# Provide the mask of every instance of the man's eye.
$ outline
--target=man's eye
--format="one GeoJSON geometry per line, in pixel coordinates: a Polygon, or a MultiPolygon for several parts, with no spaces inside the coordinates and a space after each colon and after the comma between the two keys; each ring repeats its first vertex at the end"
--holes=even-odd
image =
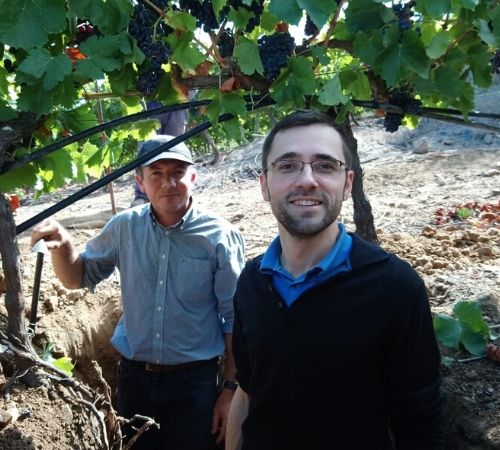
{"type": "Polygon", "coordinates": [[[329,173],[337,170],[339,165],[332,161],[320,161],[315,164],[316,165],[315,169],[320,172],[327,173],[329,173]]]}
{"type": "Polygon", "coordinates": [[[284,172],[294,171],[297,170],[298,166],[298,164],[290,161],[284,161],[278,164],[278,170],[284,172]]]}
{"type": "Polygon", "coordinates": [[[175,170],[174,172],[174,176],[178,178],[182,178],[186,173],[186,171],[182,169],[178,169],[180,170],[175,170]]]}

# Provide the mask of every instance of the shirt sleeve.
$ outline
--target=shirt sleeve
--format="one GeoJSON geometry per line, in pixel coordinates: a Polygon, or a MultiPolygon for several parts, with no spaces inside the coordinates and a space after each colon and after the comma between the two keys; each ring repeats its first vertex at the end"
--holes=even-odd
{"type": "MultiPolygon", "coordinates": [[[[235,315],[232,338],[233,355],[235,360],[236,370],[236,378],[241,388],[248,394],[251,375],[248,349],[238,311],[238,294],[239,288],[237,287],[234,299],[234,307],[235,315]]],[[[242,283],[242,279],[244,275],[242,275],[238,282],[238,286],[242,283]]]]}
{"type": "Polygon", "coordinates": [[[115,223],[113,219],[107,223],[102,232],[88,242],[84,250],[80,255],[83,262],[83,277],[81,287],[86,287],[93,293],[97,284],[104,279],[108,278],[115,270],[117,263],[117,254],[115,242],[115,238],[118,234],[115,228],[115,223]]]}
{"type": "Polygon", "coordinates": [[[233,328],[234,313],[233,310],[233,297],[235,290],[237,281],[244,264],[245,255],[244,254],[244,242],[240,233],[236,230],[231,230],[227,235],[225,242],[220,242],[216,247],[217,267],[214,279],[214,293],[217,299],[218,305],[218,310],[222,323],[222,330],[224,334],[231,333],[233,328]]]}
{"type": "Polygon", "coordinates": [[[421,282],[418,288],[408,293],[410,307],[396,326],[397,334],[394,335],[387,361],[386,374],[389,396],[390,422],[396,450],[442,450],[444,443],[443,416],[443,401],[441,393],[440,356],[433,328],[431,312],[424,284],[421,282]]]}

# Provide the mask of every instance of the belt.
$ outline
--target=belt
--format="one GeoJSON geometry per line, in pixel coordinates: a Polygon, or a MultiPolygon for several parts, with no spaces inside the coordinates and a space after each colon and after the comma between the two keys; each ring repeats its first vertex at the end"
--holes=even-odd
{"type": "Polygon", "coordinates": [[[219,358],[214,358],[207,360],[200,360],[170,365],[160,364],[156,364],[133,360],[127,359],[123,357],[121,358],[127,362],[127,363],[144,370],[148,372],[162,373],[174,371],[179,370],[186,370],[198,368],[212,364],[216,363],[219,358]]]}

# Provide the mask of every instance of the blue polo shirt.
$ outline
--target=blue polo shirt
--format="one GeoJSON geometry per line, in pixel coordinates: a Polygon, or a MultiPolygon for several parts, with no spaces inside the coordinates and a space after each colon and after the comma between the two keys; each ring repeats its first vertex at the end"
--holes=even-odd
{"type": "Polygon", "coordinates": [[[347,233],[344,224],[338,223],[340,233],[335,243],[325,257],[316,265],[306,272],[295,278],[286,270],[282,266],[280,262],[280,257],[282,250],[279,236],[275,238],[264,255],[260,267],[260,271],[265,274],[271,275],[273,284],[285,302],[289,306],[303,293],[310,288],[335,275],[345,272],[349,272],[351,269],[349,258],[352,246],[352,237],[347,233]]]}

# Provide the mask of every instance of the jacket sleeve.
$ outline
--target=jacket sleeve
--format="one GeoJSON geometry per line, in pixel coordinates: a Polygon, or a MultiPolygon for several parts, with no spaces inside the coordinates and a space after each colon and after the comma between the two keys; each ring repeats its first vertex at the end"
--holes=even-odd
{"type": "Polygon", "coordinates": [[[443,402],[441,393],[440,356],[434,333],[431,313],[424,283],[420,281],[416,287],[408,293],[404,303],[410,305],[399,318],[388,354],[386,369],[389,396],[390,424],[396,450],[439,450],[443,448],[444,442],[443,417],[443,402]]]}

